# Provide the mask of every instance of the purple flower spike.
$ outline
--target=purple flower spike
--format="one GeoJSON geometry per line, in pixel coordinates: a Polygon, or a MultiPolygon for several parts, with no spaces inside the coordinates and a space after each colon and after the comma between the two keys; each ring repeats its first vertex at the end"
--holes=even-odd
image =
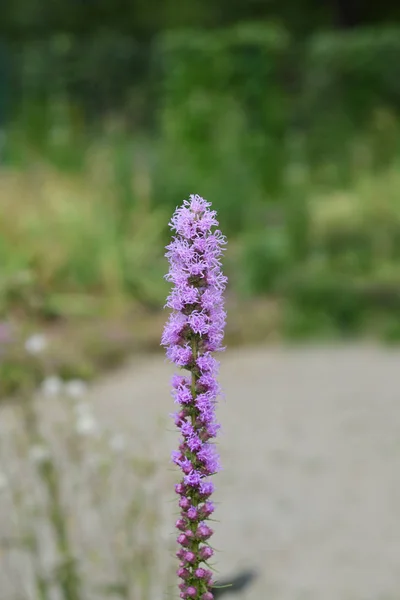
{"type": "Polygon", "coordinates": [[[182,470],[182,480],[174,487],[180,498],[181,515],[176,524],[179,534],[177,540],[180,545],[177,555],[183,561],[178,571],[178,576],[188,582],[187,586],[180,584],[180,598],[196,600],[213,600],[211,572],[200,565],[213,556],[213,549],[200,543],[210,539],[213,531],[205,522],[214,511],[214,505],[209,499],[215,489],[209,477],[219,471],[219,458],[212,442],[220,428],[215,418],[215,408],[220,389],[216,379],[219,363],[211,353],[225,349],[222,345],[226,315],[223,296],[227,280],[221,270],[221,258],[226,239],[217,228],[216,212],[210,209],[211,204],[197,195],[191,195],[173,215],[169,226],[175,233],[166,253],[170,266],[166,279],[174,285],[165,305],[172,310],[162,336],[162,343],[166,348],[167,359],[190,372],[190,376],[174,375],[172,381],[172,394],[179,407],[173,418],[181,434],[178,451],[173,452],[172,460],[182,470]]]}

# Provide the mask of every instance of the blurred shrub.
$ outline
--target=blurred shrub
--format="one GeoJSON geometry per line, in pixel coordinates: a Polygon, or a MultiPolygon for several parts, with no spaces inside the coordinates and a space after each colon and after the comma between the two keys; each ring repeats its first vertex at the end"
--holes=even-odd
{"type": "Polygon", "coordinates": [[[72,100],[73,104],[80,106],[89,122],[93,123],[93,118],[108,112],[129,107],[146,110],[146,103],[143,99],[146,89],[150,54],[146,45],[137,41],[133,36],[108,29],[101,29],[83,36],[66,33],[54,33],[46,37],[31,38],[24,41],[10,42],[5,52],[9,67],[14,73],[11,91],[14,95],[15,104],[19,105],[21,101],[25,107],[30,103],[51,107],[52,101],[61,99],[72,100]]]}
{"type": "Polygon", "coordinates": [[[121,163],[121,155],[112,146],[102,152],[84,169],[84,176],[79,175],[72,177],[45,165],[36,164],[32,170],[21,173],[9,171],[3,173],[0,184],[1,203],[0,208],[2,234],[0,240],[0,259],[3,266],[0,282],[0,311],[5,312],[8,306],[22,306],[32,313],[42,313],[58,302],[52,302],[53,295],[65,293],[95,295],[100,294],[116,298],[128,294],[150,304],[160,303],[165,291],[162,276],[164,267],[162,263],[163,245],[162,236],[168,220],[161,209],[151,211],[137,199],[132,148],[125,148],[123,159],[129,161],[129,172],[121,163]]]}
{"type": "Polygon", "coordinates": [[[338,110],[348,115],[349,119],[359,125],[366,125],[373,110],[380,105],[393,109],[398,109],[400,94],[400,69],[398,59],[400,55],[400,40],[398,28],[378,28],[364,29],[360,28],[352,31],[317,34],[310,39],[307,48],[305,68],[305,90],[308,94],[307,98],[310,111],[317,107],[325,109],[325,113],[338,110]]]}
{"type": "Polygon", "coordinates": [[[288,98],[281,86],[282,71],[287,58],[289,38],[283,30],[263,25],[243,24],[229,29],[206,32],[171,33],[160,40],[156,50],[162,66],[162,104],[160,110],[161,143],[165,145],[159,186],[169,182],[163,200],[173,206],[180,197],[195,185],[200,190],[220,199],[220,215],[231,231],[238,231],[256,199],[266,191],[275,192],[280,186],[284,163],[284,139],[288,115],[288,98]]]}
{"type": "Polygon", "coordinates": [[[303,46],[292,43],[285,31],[270,25],[249,23],[217,31],[172,32],[161,39],[153,51],[160,74],[159,147],[155,176],[156,198],[172,207],[190,190],[196,189],[220,200],[220,214],[231,234],[256,221],[260,205],[268,198],[282,198],[286,193],[287,175],[292,166],[294,145],[299,168],[306,167],[310,172],[310,184],[323,185],[328,189],[352,184],[361,171],[387,167],[400,150],[398,140],[399,78],[389,65],[399,63],[400,37],[396,29],[360,30],[343,33],[327,33],[315,35],[303,46]]]}
{"type": "Polygon", "coordinates": [[[400,205],[399,198],[400,180],[398,167],[396,165],[379,175],[361,175],[350,190],[311,197],[309,204],[310,215],[309,230],[309,251],[306,257],[284,275],[281,289],[290,303],[303,313],[310,316],[324,313],[338,330],[347,333],[371,326],[372,315],[386,315],[391,323],[390,329],[394,331],[394,324],[400,315],[400,280],[398,266],[400,258],[400,205]]]}
{"type": "Polygon", "coordinates": [[[339,163],[343,169],[351,165],[351,153],[355,136],[367,135],[368,147],[367,152],[372,153],[371,162],[380,165],[387,165],[399,149],[398,125],[394,117],[399,115],[400,99],[400,39],[399,30],[395,28],[359,29],[343,32],[319,33],[310,38],[307,44],[302,72],[303,90],[299,108],[300,121],[307,132],[306,145],[310,161],[317,162],[326,161],[327,156],[339,163]]]}
{"type": "MultiPolygon", "coordinates": [[[[400,37],[397,27],[360,28],[349,31],[321,32],[308,37],[304,43],[292,40],[286,31],[271,23],[241,23],[221,29],[205,30],[173,30],[156,39],[152,45],[121,32],[103,29],[88,35],[56,34],[45,38],[14,42],[2,45],[3,104],[8,107],[7,112],[18,120],[22,117],[30,138],[38,143],[48,127],[48,120],[63,120],[59,113],[72,113],[76,126],[89,124],[97,130],[98,117],[123,113],[131,130],[149,131],[157,120],[162,133],[185,147],[201,164],[202,169],[213,166],[215,157],[210,150],[218,130],[217,123],[233,103],[245,120],[245,129],[250,131],[249,139],[241,141],[261,175],[265,189],[272,190],[280,181],[282,161],[285,157],[285,141],[293,126],[304,135],[309,158],[325,160],[325,153],[337,159],[354,136],[370,128],[372,114],[383,109],[385,115],[398,115],[400,87],[399,67],[400,37]]],[[[387,116],[378,116],[372,128],[380,134],[386,129],[390,149],[398,148],[398,138],[393,131],[390,139],[387,116]]],[[[376,152],[388,153],[379,143],[376,152]]]]}
{"type": "Polygon", "coordinates": [[[106,311],[116,301],[138,300],[150,308],[162,306],[165,296],[163,248],[168,237],[167,222],[173,208],[194,191],[212,200],[230,242],[226,264],[233,292],[252,297],[265,293],[284,298],[293,331],[323,330],[358,331],[379,312],[379,322],[393,332],[397,326],[397,266],[400,258],[398,157],[399,153],[399,38],[397,29],[360,30],[316,34],[301,44],[292,40],[283,29],[269,24],[244,23],[223,29],[170,32],[161,36],[140,63],[145,46],[111,33],[96,34],[84,40],[61,36],[16,50],[16,80],[20,80],[20,104],[15,103],[15,119],[9,128],[5,154],[10,167],[1,171],[0,310],[3,314],[10,310],[42,318],[85,316],[106,311]],[[89,104],[98,100],[99,114],[107,113],[107,119],[95,123],[87,118],[89,104]],[[156,128],[152,130],[144,113],[155,116],[156,128]],[[109,82],[118,79],[115,89],[109,82]]]}
{"type": "Polygon", "coordinates": [[[269,293],[273,293],[277,291],[277,284],[290,265],[289,244],[287,237],[287,232],[283,229],[264,228],[264,230],[256,231],[250,231],[241,237],[241,243],[242,249],[240,269],[240,282],[246,294],[255,295],[269,293]]]}

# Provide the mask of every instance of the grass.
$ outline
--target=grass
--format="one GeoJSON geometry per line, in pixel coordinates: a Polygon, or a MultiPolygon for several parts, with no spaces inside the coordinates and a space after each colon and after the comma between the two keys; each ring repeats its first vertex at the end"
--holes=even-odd
{"type": "Polygon", "coordinates": [[[95,168],[90,163],[83,174],[64,174],[47,165],[35,164],[27,171],[2,172],[0,183],[2,236],[0,250],[0,259],[5,268],[3,272],[0,299],[3,312],[11,305],[32,314],[41,314],[49,318],[71,314],[76,315],[101,311],[104,297],[110,304],[117,304],[125,294],[138,292],[150,302],[158,301],[163,292],[160,237],[165,228],[166,215],[159,210],[149,211],[135,201],[136,197],[132,194],[133,201],[128,214],[124,214],[117,188],[107,170],[107,158],[98,161],[95,168]],[[68,302],[62,295],[68,293],[68,302]],[[159,280],[160,286],[152,286],[159,280]]]}

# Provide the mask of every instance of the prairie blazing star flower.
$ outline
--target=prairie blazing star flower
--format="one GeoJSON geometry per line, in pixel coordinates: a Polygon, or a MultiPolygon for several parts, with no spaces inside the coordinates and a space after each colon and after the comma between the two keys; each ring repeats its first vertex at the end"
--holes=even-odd
{"type": "Polygon", "coordinates": [[[172,453],[172,460],[182,470],[182,479],[175,488],[179,497],[180,517],[175,524],[179,532],[177,541],[180,546],[176,556],[181,560],[177,574],[182,581],[179,585],[181,599],[212,600],[212,572],[202,565],[212,557],[213,551],[208,542],[214,531],[205,523],[214,510],[214,505],[209,499],[215,489],[209,477],[219,470],[219,460],[212,441],[217,435],[219,425],[215,419],[215,404],[220,391],[216,378],[219,364],[211,353],[223,350],[222,344],[226,315],[224,310],[223,295],[227,279],[222,273],[220,260],[226,240],[217,227],[216,213],[210,209],[210,203],[197,195],[191,195],[173,215],[169,226],[175,233],[171,243],[166,248],[170,266],[166,279],[174,285],[165,305],[172,310],[162,336],[168,359],[179,367],[188,370],[191,376],[175,374],[172,379],[172,395],[180,408],[173,418],[182,435],[178,450],[172,453]]]}

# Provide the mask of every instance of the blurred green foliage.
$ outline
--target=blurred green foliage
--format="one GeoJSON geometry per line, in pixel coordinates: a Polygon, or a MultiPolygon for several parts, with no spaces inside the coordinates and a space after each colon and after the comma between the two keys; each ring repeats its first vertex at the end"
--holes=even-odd
{"type": "Polygon", "coordinates": [[[295,336],[321,332],[356,333],[366,331],[395,339],[399,330],[400,190],[399,154],[400,66],[400,30],[392,27],[321,33],[299,40],[278,24],[242,23],[219,29],[171,31],[160,35],[151,44],[106,31],[84,38],[65,35],[39,42],[30,41],[12,50],[16,71],[15,102],[3,152],[4,166],[0,177],[1,259],[0,308],[3,314],[16,309],[40,318],[57,318],[95,310],[91,298],[102,299],[100,313],[106,304],[134,299],[152,308],[162,306],[165,295],[163,248],[168,238],[168,218],[175,206],[194,191],[212,200],[230,242],[226,264],[234,296],[250,298],[265,295],[276,298],[282,306],[284,331],[295,336]],[[65,299],[74,296],[83,299],[79,306],[65,299]]]}

